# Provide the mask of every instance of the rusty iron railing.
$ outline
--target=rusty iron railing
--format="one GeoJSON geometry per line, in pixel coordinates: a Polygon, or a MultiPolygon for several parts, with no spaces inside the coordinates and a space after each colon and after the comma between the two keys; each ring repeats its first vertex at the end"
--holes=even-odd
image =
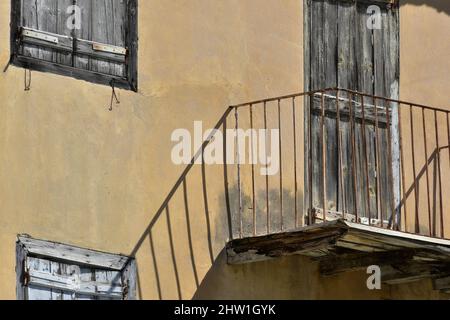
{"type": "MultiPolygon", "coordinates": [[[[381,228],[386,228],[447,239],[449,235],[445,226],[449,224],[450,197],[446,197],[445,190],[450,190],[450,111],[341,89],[325,89],[316,91],[290,95],[250,102],[229,107],[224,113],[170,190],[141,235],[130,255],[134,258],[144,245],[149,245],[153,263],[159,298],[163,298],[162,286],[163,279],[159,273],[157,245],[154,228],[165,227],[168,231],[168,239],[161,240],[170,250],[179,299],[183,299],[176,255],[179,250],[185,251],[187,242],[196,286],[200,285],[194,246],[194,237],[199,237],[193,231],[194,214],[190,208],[192,202],[204,202],[203,223],[211,265],[215,260],[214,242],[277,233],[333,219],[344,219],[381,228]],[[239,148],[242,142],[222,135],[223,163],[212,167],[203,161],[200,170],[194,170],[199,159],[205,159],[205,152],[215,139],[218,132],[224,133],[230,129],[279,129],[279,135],[268,144],[277,144],[279,167],[273,176],[261,176],[261,164],[256,161],[229,161],[230,153],[234,153],[234,160],[249,158],[256,149],[250,148],[250,154],[242,154],[239,148]],[[179,215],[175,221],[186,228],[186,242],[181,249],[173,239],[175,230],[170,218],[175,215],[179,215]],[[209,207],[212,200],[219,205],[219,213],[209,207]],[[227,147],[234,143],[237,151],[227,147]],[[201,189],[191,189],[192,183],[201,189]]],[[[264,147],[258,158],[266,159],[270,154],[264,147]]],[[[263,144],[270,140],[264,135],[263,144]]],[[[248,143],[256,136],[250,135],[248,143]]]]}
{"type": "MultiPolygon", "coordinates": [[[[251,140],[258,138],[258,134],[250,134],[249,153],[242,155],[237,145],[237,182],[234,192],[237,204],[235,210],[231,209],[232,238],[239,238],[276,233],[333,219],[342,219],[378,227],[441,238],[446,238],[446,226],[450,221],[445,213],[450,211],[450,203],[445,196],[445,188],[450,186],[450,131],[449,110],[371,95],[344,89],[331,88],[312,92],[296,94],[250,102],[231,107],[234,118],[234,128],[245,130],[267,129],[278,130],[278,151],[279,171],[274,175],[259,176],[259,165],[252,153],[256,152],[251,140]],[[246,164],[241,158],[253,159],[246,164]]],[[[266,131],[264,151],[267,158],[271,143],[266,131]]],[[[235,140],[235,145],[244,140],[235,140]]]]}

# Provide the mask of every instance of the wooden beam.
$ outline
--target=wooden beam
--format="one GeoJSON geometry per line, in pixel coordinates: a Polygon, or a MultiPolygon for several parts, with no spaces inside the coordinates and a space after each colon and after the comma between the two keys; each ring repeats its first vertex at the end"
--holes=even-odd
{"type": "Polygon", "coordinates": [[[323,249],[336,244],[336,241],[348,230],[340,224],[335,223],[334,226],[327,224],[323,224],[323,228],[317,227],[315,229],[307,228],[303,228],[296,231],[259,237],[240,239],[232,241],[227,245],[228,261],[229,264],[235,264],[265,260],[281,256],[303,253],[309,251],[323,249]]]}
{"type": "Polygon", "coordinates": [[[274,243],[273,247],[269,245],[262,248],[243,250],[241,246],[237,253],[232,246],[227,248],[228,258],[228,264],[239,264],[251,262],[262,261],[284,256],[299,254],[331,247],[336,241],[340,234],[333,234],[325,237],[303,241],[299,241],[298,243],[282,244],[282,242],[274,243]]]}
{"type": "Polygon", "coordinates": [[[21,241],[17,241],[16,246],[16,264],[15,268],[16,274],[16,299],[20,301],[21,300],[25,300],[25,288],[24,284],[25,276],[25,261],[27,253],[25,248],[22,243],[19,242],[21,241]]]}
{"type": "Polygon", "coordinates": [[[21,55],[13,57],[12,65],[19,67],[42,72],[48,72],[60,75],[73,77],[73,78],[99,84],[108,85],[114,80],[114,87],[129,90],[134,90],[131,86],[127,79],[96,72],[90,71],[50,62],[44,61],[30,57],[20,56],[21,55]]]}
{"type": "Polygon", "coordinates": [[[39,257],[55,259],[92,267],[96,267],[111,270],[122,271],[125,267],[130,258],[123,255],[119,255],[101,252],[53,242],[34,239],[26,236],[19,236],[18,239],[20,244],[28,254],[26,255],[31,255],[39,257]]]}
{"type": "Polygon", "coordinates": [[[408,282],[427,277],[435,277],[446,273],[450,267],[450,247],[447,240],[437,239],[409,234],[351,223],[340,220],[335,220],[282,233],[243,239],[237,239],[228,243],[227,248],[228,264],[238,264],[266,260],[278,257],[299,254],[319,260],[321,271],[324,275],[359,269],[370,265],[380,265],[393,266],[384,273],[384,280],[389,283],[408,282]]]}
{"type": "Polygon", "coordinates": [[[436,291],[437,290],[448,292],[450,289],[450,276],[446,276],[446,277],[434,279],[433,282],[433,287],[436,291]]]}
{"type": "Polygon", "coordinates": [[[122,281],[124,285],[124,299],[127,300],[136,300],[138,299],[137,294],[137,267],[136,260],[134,259],[130,259],[130,260],[126,266],[122,273],[122,281]]]}
{"type": "Polygon", "coordinates": [[[389,251],[372,253],[368,253],[346,254],[328,258],[321,261],[319,268],[322,275],[328,276],[350,271],[360,270],[372,265],[379,265],[379,266],[395,264],[405,262],[412,259],[415,253],[413,250],[398,250],[396,251],[389,251]]]}
{"type": "Polygon", "coordinates": [[[444,277],[450,274],[450,269],[447,263],[434,263],[412,262],[411,261],[406,264],[398,264],[390,266],[386,266],[382,268],[382,282],[392,285],[415,282],[416,281],[428,278],[444,277]]]}

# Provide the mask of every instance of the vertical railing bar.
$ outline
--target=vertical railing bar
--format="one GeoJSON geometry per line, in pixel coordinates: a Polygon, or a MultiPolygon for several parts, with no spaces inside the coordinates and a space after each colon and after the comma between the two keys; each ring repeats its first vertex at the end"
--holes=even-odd
{"type": "Polygon", "coordinates": [[[427,133],[426,129],[425,112],[425,108],[422,108],[422,115],[423,129],[424,145],[425,155],[424,153],[425,165],[426,176],[427,198],[428,214],[429,230],[429,235],[432,236],[432,222],[431,207],[430,192],[429,177],[428,158],[427,133]]]}
{"type": "Polygon", "coordinates": [[[342,198],[342,211],[344,220],[346,219],[345,206],[345,198],[343,168],[342,150],[341,129],[340,131],[341,123],[340,112],[339,101],[339,97],[340,91],[336,89],[336,105],[337,123],[336,128],[337,134],[336,139],[337,137],[338,158],[339,168],[338,179],[338,183],[340,191],[338,194],[338,199],[337,211],[339,211],[339,207],[340,203],[339,198],[342,198]]]}
{"type": "Polygon", "coordinates": [[[440,213],[440,220],[441,238],[444,238],[444,223],[443,210],[442,189],[441,165],[440,149],[439,136],[437,112],[435,109],[434,113],[435,119],[436,144],[437,157],[438,167],[438,176],[439,185],[440,213]]]}
{"type": "MultiPolygon", "coordinates": [[[[403,143],[402,124],[401,108],[401,104],[398,104],[398,114],[399,124],[398,122],[399,130],[399,144],[401,160],[401,167],[402,183],[403,201],[400,201],[400,216],[401,214],[401,210],[402,204],[403,202],[404,210],[404,220],[405,230],[402,230],[406,232],[408,231],[408,224],[407,205],[406,184],[405,180],[404,153],[403,143]]],[[[388,140],[390,144],[389,148],[391,151],[391,139],[389,138],[388,140]]],[[[389,119],[388,125],[389,131],[390,129],[390,121],[389,119]]],[[[397,229],[401,228],[401,226],[397,225],[397,229]]],[[[392,163],[392,159],[390,159],[390,163],[392,163]]]]}
{"type": "Polygon", "coordinates": [[[322,180],[323,182],[322,187],[323,213],[323,221],[326,222],[327,220],[327,193],[326,195],[327,190],[326,183],[327,183],[326,174],[326,167],[327,163],[326,158],[326,151],[325,146],[326,148],[325,127],[325,97],[324,92],[322,92],[321,97],[321,130],[322,152],[322,180]]]}
{"type": "MultiPolygon", "coordinates": [[[[450,127],[449,112],[446,112],[447,128],[448,140],[448,144],[449,160],[449,169],[450,167],[450,127]]],[[[442,234],[443,234],[442,238],[445,238],[444,230],[442,230],[442,234]]],[[[443,228],[444,228],[443,222],[442,224],[443,228]]]]}
{"type": "Polygon", "coordinates": [[[371,218],[370,195],[369,185],[370,186],[368,167],[368,155],[367,150],[366,131],[365,110],[364,99],[364,95],[361,94],[362,119],[362,135],[364,154],[363,152],[364,158],[364,166],[366,182],[366,196],[367,200],[366,202],[367,210],[369,221],[369,225],[373,224],[372,223],[371,218]]]}
{"type": "MultiPolygon", "coordinates": [[[[388,170],[388,185],[392,182],[392,190],[387,190],[389,198],[389,203],[391,208],[392,214],[392,219],[395,219],[395,215],[394,192],[394,178],[392,172],[392,167],[393,163],[392,158],[391,124],[391,118],[389,115],[389,103],[387,100],[383,100],[383,104],[385,108],[386,112],[386,121],[388,148],[388,164],[387,162],[388,170]]],[[[388,215],[388,211],[386,208],[386,218],[389,219],[388,215]]],[[[390,221],[387,227],[390,228],[390,221]]]]}
{"type": "Polygon", "coordinates": [[[298,220],[298,207],[297,198],[298,190],[297,169],[297,147],[296,126],[296,112],[295,107],[296,109],[295,97],[292,98],[293,118],[293,132],[294,138],[293,140],[294,146],[294,196],[295,219],[295,228],[299,227],[298,220]]]}
{"type": "Polygon", "coordinates": [[[159,300],[162,300],[161,284],[160,275],[159,271],[158,264],[156,257],[155,247],[153,237],[153,232],[151,228],[149,231],[149,237],[150,253],[152,258],[154,271],[155,276],[156,280],[156,284],[158,293],[159,300]]]}
{"type": "Polygon", "coordinates": [[[313,225],[313,213],[314,215],[313,208],[313,165],[312,158],[313,160],[312,137],[312,106],[314,102],[314,97],[311,93],[309,97],[308,120],[308,148],[309,146],[308,155],[308,177],[309,199],[309,206],[308,219],[309,225],[313,225]]]}
{"type": "MultiPolygon", "coordinates": [[[[448,140],[448,144],[449,160],[449,170],[450,168],[450,121],[449,112],[446,112],[447,128],[448,140]]],[[[444,236],[443,234],[443,238],[445,238],[445,234],[444,236]]],[[[444,232],[442,233],[444,234],[444,232]]]]}
{"type": "Polygon", "coordinates": [[[375,115],[375,136],[376,144],[375,142],[376,160],[376,183],[377,193],[376,200],[377,206],[376,204],[377,212],[379,209],[379,214],[376,215],[379,216],[381,228],[384,228],[383,212],[383,208],[381,198],[381,191],[380,184],[381,174],[380,147],[379,126],[378,111],[377,104],[377,100],[375,97],[373,103],[374,103],[375,115]]]}
{"type": "Polygon", "coordinates": [[[359,220],[357,197],[357,177],[356,154],[356,135],[355,130],[356,132],[355,123],[355,109],[353,108],[353,104],[354,94],[349,94],[349,100],[350,122],[351,139],[352,157],[352,173],[354,208],[355,219],[358,224],[359,220]]]}
{"type": "Polygon", "coordinates": [[[255,149],[254,151],[255,146],[254,127],[253,110],[253,106],[251,103],[249,107],[250,112],[250,116],[251,136],[251,154],[252,178],[252,203],[253,225],[253,235],[255,236],[257,235],[256,206],[255,182],[255,155],[255,149]]]}
{"type": "MultiPolygon", "coordinates": [[[[267,234],[270,234],[271,226],[270,206],[269,199],[269,178],[267,174],[266,175],[266,202],[267,222],[267,234]]],[[[267,122],[267,102],[264,102],[264,119],[265,139],[265,150],[266,164],[268,163],[268,159],[267,150],[268,147],[267,142],[267,131],[268,127],[267,122]]]]}
{"type": "Polygon", "coordinates": [[[447,112],[446,114],[447,122],[447,126],[448,140],[448,144],[449,160],[449,170],[450,168],[450,116],[450,112],[447,112]]]}
{"type": "Polygon", "coordinates": [[[283,167],[282,146],[282,137],[281,116],[281,102],[282,101],[278,100],[278,117],[279,137],[279,158],[280,164],[279,168],[280,172],[280,219],[281,232],[282,231],[284,230],[283,211],[283,167]]]}
{"type": "Polygon", "coordinates": [[[419,206],[418,191],[417,174],[416,170],[415,149],[414,129],[413,112],[413,108],[411,104],[410,107],[410,120],[411,140],[412,156],[413,178],[414,191],[415,199],[415,231],[416,233],[420,233],[420,228],[419,223],[420,225],[419,216],[419,206]]]}
{"type": "Polygon", "coordinates": [[[229,241],[234,240],[233,227],[233,219],[231,209],[229,189],[228,174],[228,165],[231,163],[228,159],[228,149],[227,151],[228,143],[227,135],[228,127],[228,113],[223,120],[223,161],[224,165],[223,170],[224,191],[225,197],[225,204],[227,212],[228,220],[228,225],[229,241]]]}
{"type": "Polygon", "coordinates": [[[239,224],[239,235],[242,240],[243,237],[243,231],[242,202],[242,195],[241,174],[241,167],[240,150],[238,133],[239,127],[239,119],[238,108],[235,108],[235,143],[236,147],[237,163],[238,186],[239,208],[238,220],[239,224]]]}
{"type": "MultiPolygon", "coordinates": [[[[345,190],[344,173],[342,168],[340,173],[342,178],[341,184],[343,201],[343,217],[345,221],[347,218],[348,208],[348,204],[347,195],[345,190]]],[[[339,135],[338,139],[339,139],[341,147],[342,149],[343,143],[342,136],[342,132],[340,132],[339,135]]],[[[341,164],[343,164],[344,163],[342,153],[341,151],[340,158],[341,164]]]]}

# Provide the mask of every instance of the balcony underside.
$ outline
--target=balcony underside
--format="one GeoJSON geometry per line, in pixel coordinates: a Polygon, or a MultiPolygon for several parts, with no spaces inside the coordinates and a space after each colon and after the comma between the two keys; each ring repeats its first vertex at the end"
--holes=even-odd
{"type": "Polygon", "coordinates": [[[262,261],[279,257],[299,254],[307,256],[319,261],[321,275],[328,276],[347,271],[364,269],[372,265],[379,265],[382,269],[382,281],[389,284],[405,283],[426,278],[434,279],[435,288],[444,291],[450,290],[450,260],[450,241],[411,234],[353,223],[342,220],[336,220],[281,233],[234,240],[227,244],[228,264],[238,264],[262,261]]]}

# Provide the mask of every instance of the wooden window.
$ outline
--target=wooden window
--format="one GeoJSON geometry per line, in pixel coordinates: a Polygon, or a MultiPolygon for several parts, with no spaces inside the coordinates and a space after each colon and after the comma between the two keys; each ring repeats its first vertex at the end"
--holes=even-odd
{"type": "Polygon", "coordinates": [[[17,288],[17,300],[134,300],[136,293],[136,267],[134,259],[120,255],[116,255],[89,250],[61,244],[33,239],[26,236],[19,236],[16,248],[17,255],[16,260],[17,288]]]}
{"type": "Polygon", "coordinates": [[[137,52],[138,48],[137,39],[137,0],[11,0],[11,63],[17,66],[39,71],[50,72],[101,84],[112,85],[121,88],[137,91],[137,52]]]}

